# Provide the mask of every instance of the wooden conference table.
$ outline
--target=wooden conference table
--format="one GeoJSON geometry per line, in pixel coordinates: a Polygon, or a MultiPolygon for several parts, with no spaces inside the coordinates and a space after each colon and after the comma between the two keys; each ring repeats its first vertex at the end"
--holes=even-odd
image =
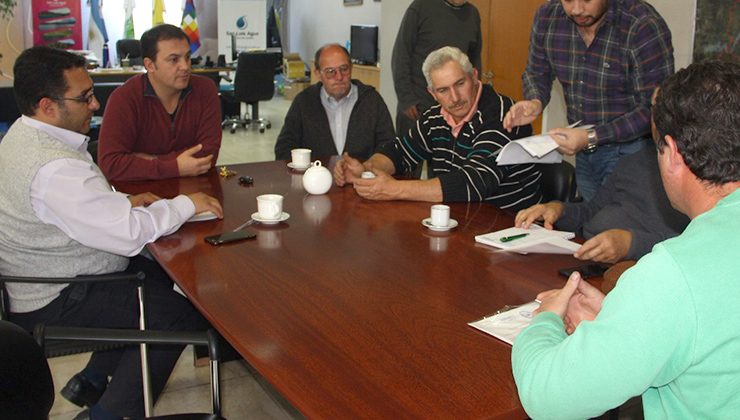
{"type": "Polygon", "coordinates": [[[513,222],[512,215],[484,203],[451,203],[451,215],[460,225],[450,232],[434,233],[420,224],[429,214],[431,204],[415,202],[373,202],[360,199],[351,187],[333,187],[327,195],[311,196],[303,191],[300,173],[291,172],[283,161],[229,166],[240,174],[230,178],[221,178],[215,169],[202,177],[143,183],[117,183],[119,190],[131,193],[151,191],[165,197],[197,191],[208,192],[223,201],[224,220],[187,223],[180,230],[149,245],[150,251],[196,306],[253,367],[299,411],[310,418],[526,418],[519,401],[510,366],[511,346],[466,325],[505,305],[529,302],[539,291],[564,285],[556,269],[579,264],[570,256],[504,254],[474,242],[475,235],[509,227],[513,222]],[[203,237],[235,229],[256,211],[256,196],[265,193],[283,194],[288,220],[275,226],[255,225],[248,227],[257,233],[257,239],[215,247],[204,242],[203,237]],[[253,176],[255,185],[246,187],[237,184],[240,175],[253,176]]]}

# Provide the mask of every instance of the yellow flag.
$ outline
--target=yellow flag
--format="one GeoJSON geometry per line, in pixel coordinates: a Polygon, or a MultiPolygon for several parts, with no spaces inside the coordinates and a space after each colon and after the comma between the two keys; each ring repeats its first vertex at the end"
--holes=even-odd
{"type": "Polygon", "coordinates": [[[152,24],[153,26],[164,23],[163,17],[164,7],[163,0],[153,0],[153,5],[152,24]]]}

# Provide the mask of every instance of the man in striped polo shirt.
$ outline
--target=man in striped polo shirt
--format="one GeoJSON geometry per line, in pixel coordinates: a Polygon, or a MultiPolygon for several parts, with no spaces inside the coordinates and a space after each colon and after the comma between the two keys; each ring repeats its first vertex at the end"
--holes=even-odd
{"type": "Polygon", "coordinates": [[[447,201],[485,201],[502,208],[518,210],[539,202],[541,198],[539,183],[541,174],[533,164],[497,166],[495,159],[500,150],[511,140],[531,135],[531,127],[526,125],[515,128],[509,135],[503,128],[503,118],[514,101],[494,91],[491,86],[482,84],[468,57],[459,48],[443,47],[429,54],[422,67],[430,92],[438,103],[426,111],[406,135],[380,146],[375,154],[364,163],[345,155],[336,165],[334,175],[337,185],[353,184],[358,194],[364,198],[375,200],[409,200],[434,202],[447,201]],[[433,177],[427,180],[397,180],[390,175],[412,172],[422,161],[427,161],[433,177]],[[361,173],[368,170],[376,175],[373,179],[362,179],[361,173]]]}

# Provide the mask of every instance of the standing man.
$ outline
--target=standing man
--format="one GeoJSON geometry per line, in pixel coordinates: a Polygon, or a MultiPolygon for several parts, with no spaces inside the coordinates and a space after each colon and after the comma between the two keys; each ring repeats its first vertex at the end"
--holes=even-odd
{"type": "Polygon", "coordinates": [[[606,296],[574,273],[563,288],[538,294],[542,303],[531,323],[516,339],[512,352],[513,373],[524,408],[532,418],[586,418],[595,417],[634,396],[641,394],[645,418],[685,419],[692,418],[734,418],[740,411],[740,358],[740,269],[737,239],[740,235],[740,141],[740,64],[725,62],[707,62],[692,65],[668,78],[657,92],[653,108],[653,134],[661,178],[671,204],[692,220],[681,235],[658,244],[632,268],[622,274],[615,288],[606,296]]]}
{"type": "Polygon", "coordinates": [[[146,74],[133,77],[111,94],[105,110],[98,149],[98,161],[103,172],[109,179],[118,181],[163,179],[184,176],[196,176],[204,173],[216,164],[222,136],[220,102],[215,84],[207,78],[191,74],[189,37],[179,28],[173,25],[161,24],[145,32],[141,39],[142,55],[146,74]]]}
{"type": "MultiPolygon", "coordinates": [[[[196,212],[211,211],[222,218],[222,207],[216,199],[201,193],[181,195],[167,201],[149,193],[132,196],[113,191],[87,151],[88,133],[92,114],[100,106],[93,93],[93,83],[86,70],[84,57],[48,47],[33,47],[20,54],[14,66],[14,93],[23,116],[14,123],[0,145],[0,271],[3,275],[48,278],[142,271],[146,274],[147,324],[152,329],[186,331],[207,329],[208,324],[184,297],[174,291],[170,280],[156,263],[138,254],[146,244],[175,231],[196,212]]],[[[115,282],[94,284],[7,284],[11,321],[31,331],[37,323],[62,326],[138,328],[138,303],[135,284],[115,282]]],[[[115,419],[144,416],[139,349],[135,346],[93,353],[85,369],[70,380],[60,393],[76,405],[91,407],[81,418],[115,419]]],[[[160,394],[182,350],[182,346],[151,346],[149,354],[154,398],[160,394]]]]}
{"type": "Polygon", "coordinates": [[[346,153],[358,159],[365,160],[371,156],[378,145],[394,138],[393,125],[387,106],[377,91],[372,87],[352,79],[352,67],[348,50],[337,44],[329,44],[320,48],[315,55],[315,71],[320,81],[299,93],[292,103],[275,146],[275,155],[277,160],[291,160],[290,151],[295,148],[310,148],[314,156],[326,156],[346,153]]]}
{"type": "MultiPolygon", "coordinates": [[[[438,103],[423,113],[418,123],[418,129],[410,130],[407,136],[382,144],[377,153],[363,163],[346,155],[336,163],[334,174],[335,182],[341,186],[352,182],[357,193],[364,198],[374,200],[407,200],[437,202],[444,201],[485,201],[501,208],[517,210],[538,203],[541,199],[539,184],[541,174],[533,164],[498,166],[495,161],[500,149],[510,141],[502,126],[503,115],[513,103],[511,99],[495,92],[491,86],[480,82],[477,73],[466,55],[457,48],[444,47],[431,53],[423,63],[423,72],[428,84],[428,90],[438,103]],[[391,175],[413,172],[426,159],[434,178],[426,180],[396,180],[391,175]],[[375,179],[359,178],[363,171],[373,171],[375,179]]],[[[531,126],[517,127],[512,138],[526,137],[531,134],[531,126]]]]}
{"type": "Polygon", "coordinates": [[[649,143],[650,100],[654,90],[674,69],[671,35],[666,23],[653,7],[642,0],[549,0],[537,10],[532,27],[528,62],[522,77],[525,99],[514,105],[504,119],[504,127],[509,130],[518,125],[531,123],[549,102],[552,82],[555,78],[562,84],[566,101],[568,121],[595,125],[592,129],[570,128],[558,128],[551,131],[560,151],[569,155],[576,155],[576,175],[579,192],[586,201],[591,199],[621,156],[634,153],[649,143]]]}
{"type": "Polygon", "coordinates": [[[414,0],[406,11],[400,26],[394,45],[391,64],[395,90],[398,100],[396,123],[398,137],[403,138],[416,123],[421,113],[436,103],[433,97],[428,93],[426,81],[421,69],[424,61],[431,52],[445,46],[456,47],[465,53],[475,68],[480,72],[482,39],[480,25],[480,16],[476,7],[465,0],[414,0]]]}

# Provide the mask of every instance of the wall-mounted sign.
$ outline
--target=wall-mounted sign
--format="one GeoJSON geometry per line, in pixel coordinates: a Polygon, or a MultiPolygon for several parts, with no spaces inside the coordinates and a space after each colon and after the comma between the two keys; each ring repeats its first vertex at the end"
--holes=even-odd
{"type": "Polygon", "coordinates": [[[32,6],[33,22],[33,42],[34,46],[43,45],[55,46],[67,49],[82,49],[81,10],[81,4],[80,0],[33,0],[32,6]]]}
{"type": "Polygon", "coordinates": [[[219,0],[218,7],[218,52],[226,56],[227,61],[231,61],[232,53],[258,49],[262,50],[266,49],[266,29],[267,13],[265,0],[219,0]]]}

